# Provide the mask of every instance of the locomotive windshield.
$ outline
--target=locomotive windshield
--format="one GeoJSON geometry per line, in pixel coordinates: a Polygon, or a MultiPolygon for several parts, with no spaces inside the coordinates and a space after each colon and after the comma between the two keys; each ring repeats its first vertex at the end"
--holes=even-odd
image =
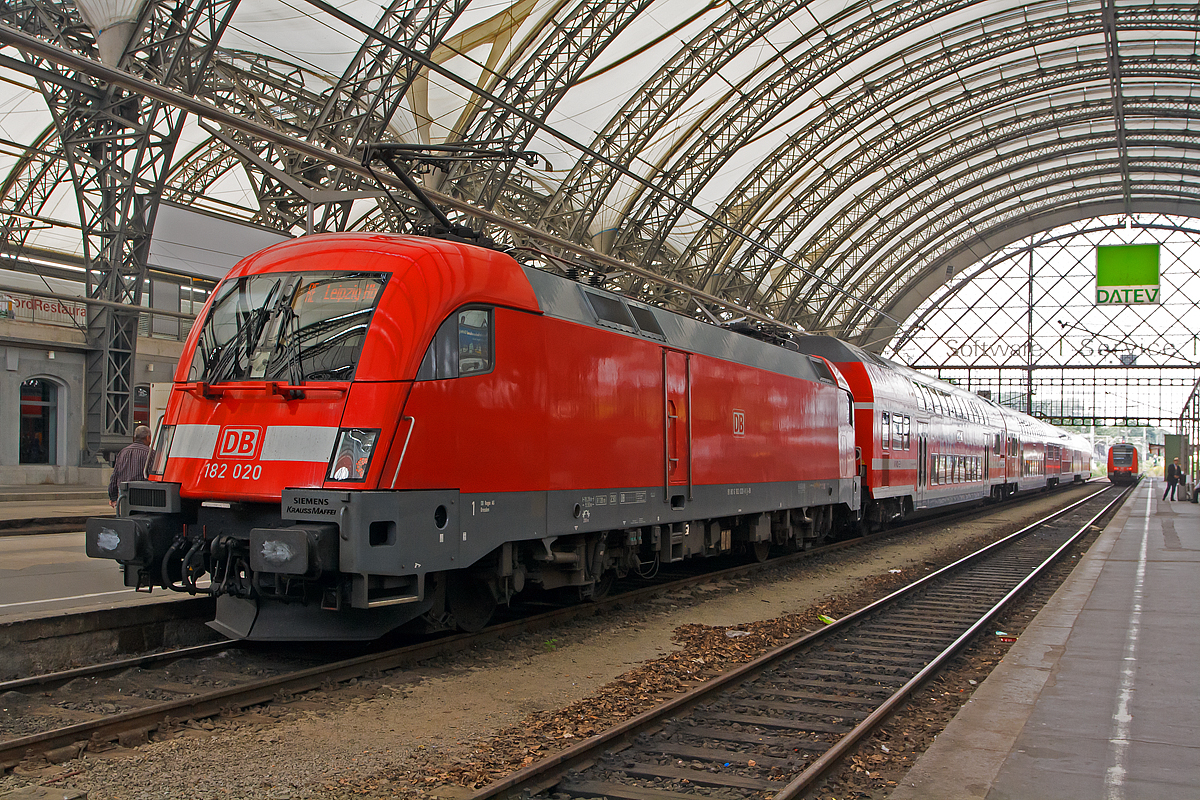
{"type": "Polygon", "coordinates": [[[1132,467],[1133,463],[1133,449],[1126,447],[1112,447],[1113,465],[1117,467],[1132,467]]]}
{"type": "Polygon", "coordinates": [[[352,273],[273,273],[232,279],[222,284],[202,329],[189,372],[189,380],[213,384],[247,380],[279,381],[294,384],[309,381],[349,380],[353,374],[375,307],[387,278],[386,274],[356,272],[352,273]]]}

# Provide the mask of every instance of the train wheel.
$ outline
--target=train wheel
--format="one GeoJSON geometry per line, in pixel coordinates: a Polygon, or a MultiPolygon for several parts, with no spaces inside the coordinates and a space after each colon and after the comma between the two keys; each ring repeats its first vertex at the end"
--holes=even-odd
{"type": "Polygon", "coordinates": [[[771,542],[767,540],[768,541],[756,542],[753,545],[753,554],[756,562],[761,563],[766,561],[769,556],[771,546],[771,542]]]}
{"type": "Polygon", "coordinates": [[[485,627],[490,620],[497,606],[496,598],[487,583],[471,576],[454,574],[448,579],[446,598],[447,608],[452,615],[458,628],[467,632],[475,632],[485,627]]]}
{"type": "Polygon", "coordinates": [[[591,600],[600,600],[608,596],[616,581],[617,575],[615,570],[609,569],[604,572],[596,582],[591,595],[591,600]]]}

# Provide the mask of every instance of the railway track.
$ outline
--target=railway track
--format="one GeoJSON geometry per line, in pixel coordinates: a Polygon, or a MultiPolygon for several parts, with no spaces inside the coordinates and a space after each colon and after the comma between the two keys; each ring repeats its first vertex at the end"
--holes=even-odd
{"type": "Polygon", "coordinates": [[[763,656],[578,745],[521,770],[477,792],[470,800],[526,796],[551,790],[558,796],[620,800],[679,800],[701,796],[789,799],[800,797],[865,736],[881,724],[912,691],[930,678],[1079,538],[1123,500],[1128,490],[1107,488],[820,630],[763,656]]]}
{"type": "MultiPolygon", "coordinates": [[[[113,741],[132,743],[144,741],[153,733],[169,736],[179,721],[233,714],[246,708],[292,698],[303,693],[410,666],[433,657],[454,653],[481,643],[548,628],[616,606],[631,605],[699,583],[727,581],[839,549],[863,546],[882,538],[893,537],[980,513],[977,509],[887,530],[879,533],[759,563],[743,564],[699,575],[667,576],[659,583],[624,590],[598,602],[555,609],[496,624],[476,634],[461,634],[345,659],[286,666],[256,657],[253,651],[243,653],[237,643],[223,642],[0,683],[0,699],[34,725],[40,708],[52,707],[47,719],[54,723],[36,731],[18,730],[16,737],[0,743],[0,768],[10,768],[24,761],[46,757],[58,762],[75,756],[85,745],[98,749],[113,741]],[[64,717],[74,721],[61,725],[64,717]]],[[[988,506],[983,513],[993,513],[999,506],[988,506]]]]}

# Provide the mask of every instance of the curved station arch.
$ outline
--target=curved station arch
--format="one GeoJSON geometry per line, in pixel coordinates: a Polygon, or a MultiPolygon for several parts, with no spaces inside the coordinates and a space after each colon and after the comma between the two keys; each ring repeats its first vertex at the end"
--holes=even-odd
{"type": "Polygon", "coordinates": [[[1200,212],[1195,84],[1200,80],[1200,14],[1193,3],[966,2],[820,3],[774,0],[701,6],[681,0],[522,0],[501,6],[465,0],[279,4],[274,0],[143,0],[119,9],[85,0],[16,1],[0,12],[7,136],[0,200],[5,256],[16,271],[82,283],[87,304],[87,451],[97,453],[127,439],[138,366],[138,306],[158,307],[159,285],[174,287],[166,309],[184,317],[203,297],[205,276],[181,262],[149,263],[161,202],[285,236],[348,230],[412,231],[431,220],[407,192],[379,184],[356,163],[375,142],[407,146],[397,163],[421,188],[456,201],[453,222],[483,230],[532,265],[579,274],[645,301],[706,318],[729,321],[747,313],[804,331],[833,334],[876,352],[905,353],[915,319],[989,259],[1051,231],[1093,220],[1152,220],[1146,231],[1186,231],[1200,212]],[[130,89],[136,78],[195,101],[190,110],[130,89]]]}

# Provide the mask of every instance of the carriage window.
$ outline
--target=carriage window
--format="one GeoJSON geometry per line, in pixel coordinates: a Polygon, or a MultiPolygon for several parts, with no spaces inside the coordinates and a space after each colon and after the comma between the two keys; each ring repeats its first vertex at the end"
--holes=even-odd
{"type": "Polygon", "coordinates": [[[450,316],[439,328],[423,359],[417,374],[416,380],[439,380],[489,372],[493,365],[492,313],[490,309],[471,308],[461,310],[450,316]]]}
{"type": "Polygon", "coordinates": [[[880,437],[882,449],[889,449],[891,438],[891,429],[890,416],[889,412],[881,412],[881,433],[880,437]]]}

